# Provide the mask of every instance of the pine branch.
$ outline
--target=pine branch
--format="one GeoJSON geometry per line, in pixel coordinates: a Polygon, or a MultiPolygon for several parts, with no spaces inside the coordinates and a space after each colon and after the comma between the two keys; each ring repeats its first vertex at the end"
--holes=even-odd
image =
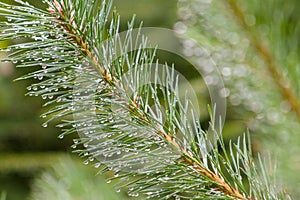
{"type": "Polygon", "coordinates": [[[211,126],[214,139],[210,139],[210,135],[201,129],[199,119],[189,99],[179,100],[178,78],[174,74],[174,69],[167,66],[160,66],[155,60],[155,50],[148,50],[148,42],[145,36],[133,34],[134,22],[129,23],[124,42],[119,35],[119,16],[115,13],[108,29],[107,24],[111,2],[98,0],[48,1],[49,7],[48,11],[44,11],[18,0],[21,6],[11,6],[1,2],[0,9],[9,22],[1,23],[1,40],[27,38],[33,40],[10,46],[8,50],[14,50],[10,55],[12,62],[18,63],[19,67],[42,67],[20,79],[35,78],[40,81],[28,88],[31,96],[41,96],[50,100],[45,105],[52,105],[49,111],[42,116],[49,119],[44,125],[55,119],[62,118],[64,123],[59,125],[64,131],[59,137],[76,132],[81,137],[75,140],[73,147],[84,146],[78,152],[87,159],[85,163],[93,162],[96,168],[103,166],[101,172],[113,171],[115,175],[108,181],[115,180],[117,189],[127,187],[129,196],[145,195],[149,199],[279,199],[285,197],[285,193],[277,190],[271,183],[271,176],[264,167],[263,161],[259,158],[258,168],[253,161],[249,136],[245,136],[235,144],[230,143],[228,149],[223,141],[222,134],[215,129],[215,110],[211,112],[211,126]],[[159,97],[158,93],[162,93],[163,101],[159,97]]]}
{"type": "Polygon", "coordinates": [[[291,84],[279,69],[280,69],[275,60],[275,59],[272,54],[268,47],[265,45],[248,25],[246,21],[246,18],[244,14],[239,7],[236,1],[234,0],[226,0],[227,5],[228,5],[237,21],[238,21],[244,30],[248,33],[251,43],[266,63],[266,66],[275,83],[277,84],[280,91],[284,99],[285,98],[290,104],[292,109],[296,114],[298,119],[300,120],[300,103],[297,98],[295,94],[294,89],[291,84]]]}

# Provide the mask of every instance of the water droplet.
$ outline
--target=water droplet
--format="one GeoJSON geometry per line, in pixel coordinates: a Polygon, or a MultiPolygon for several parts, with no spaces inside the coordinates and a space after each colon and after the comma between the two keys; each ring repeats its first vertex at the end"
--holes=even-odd
{"type": "Polygon", "coordinates": [[[59,139],[63,139],[64,138],[64,134],[62,134],[58,136],[59,139]]]}
{"type": "Polygon", "coordinates": [[[152,195],[154,193],[152,192],[146,192],[146,195],[152,195]]]}
{"type": "Polygon", "coordinates": [[[94,166],[95,168],[99,168],[101,164],[102,163],[96,163],[94,166]]]}
{"type": "Polygon", "coordinates": [[[90,162],[94,161],[94,157],[89,157],[89,161],[92,161],[90,162]]]}
{"type": "Polygon", "coordinates": [[[47,122],[46,124],[45,122],[42,126],[45,128],[48,126],[47,122]]]}
{"type": "Polygon", "coordinates": [[[83,162],[86,166],[89,162],[89,160],[86,160],[83,162]]]}
{"type": "Polygon", "coordinates": [[[43,78],[43,76],[39,74],[37,75],[38,79],[38,80],[42,80],[43,78]]]}
{"type": "Polygon", "coordinates": [[[139,195],[139,193],[130,193],[127,195],[134,197],[138,197],[139,195]]]}
{"type": "Polygon", "coordinates": [[[85,151],[84,156],[88,156],[89,154],[90,153],[86,152],[85,151]]]}

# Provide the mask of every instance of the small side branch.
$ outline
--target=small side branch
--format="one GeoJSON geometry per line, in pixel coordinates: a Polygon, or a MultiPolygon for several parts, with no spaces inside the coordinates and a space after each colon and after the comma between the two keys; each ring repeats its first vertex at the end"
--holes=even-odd
{"type": "Polygon", "coordinates": [[[48,8],[48,11],[57,15],[56,17],[58,21],[62,22],[62,28],[67,31],[70,36],[69,40],[74,43],[81,49],[83,54],[92,61],[93,65],[95,65],[96,69],[100,71],[104,78],[108,83],[112,83],[112,77],[109,71],[102,66],[99,62],[97,58],[94,56],[90,50],[89,46],[85,41],[84,37],[78,35],[76,25],[74,20],[74,16],[72,16],[72,12],[66,13],[64,11],[65,7],[63,3],[64,2],[59,3],[55,0],[54,3],[55,8],[48,8]]]}

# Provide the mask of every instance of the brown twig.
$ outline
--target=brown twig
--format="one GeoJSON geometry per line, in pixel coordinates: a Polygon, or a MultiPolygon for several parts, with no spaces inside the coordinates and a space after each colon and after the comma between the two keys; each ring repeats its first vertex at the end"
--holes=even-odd
{"type": "Polygon", "coordinates": [[[300,122],[300,103],[297,98],[291,85],[287,79],[282,73],[279,69],[279,67],[275,61],[275,59],[272,54],[268,47],[259,39],[258,35],[254,33],[248,25],[246,21],[246,18],[244,14],[237,4],[235,0],[225,0],[227,3],[237,21],[241,24],[242,28],[248,33],[251,43],[258,52],[265,63],[268,71],[273,79],[277,85],[284,99],[285,99],[290,103],[291,107],[291,108],[296,114],[300,122]]]}

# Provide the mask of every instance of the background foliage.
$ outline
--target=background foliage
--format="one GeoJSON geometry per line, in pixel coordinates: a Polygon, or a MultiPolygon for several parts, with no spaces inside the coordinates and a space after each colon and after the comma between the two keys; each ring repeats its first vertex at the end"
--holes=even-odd
{"type": "Polygon", "coordinates": [[[223,75],[228,92],[228,106],[230,114],[226,120],[244,120],[239,123],[247,126],[251,131],[255,143],[253,147],[256,151],[267,152],[275,160],[282,184],[286,186],[296,200],[300,198],[299,189],[300,180],[299,171],[299,158],[300,146],[299,141],[300,119],[299,115],[300,107],[299,101],[300,93],[299,89],[300,51],[299,45],[300,25],[298,10],[300,6],[299,1],[295,0],[281,1],[283,0],[251,1],[228,0],[222,1],[202,1],[186,0],[179,4],[181,22],[176,23],[178,27],[184,27],[186,31],[184,32],[185,42],[185,52],[193,59],[202,59],[193,48],[192,38],[206,47],[223,75]]]}

